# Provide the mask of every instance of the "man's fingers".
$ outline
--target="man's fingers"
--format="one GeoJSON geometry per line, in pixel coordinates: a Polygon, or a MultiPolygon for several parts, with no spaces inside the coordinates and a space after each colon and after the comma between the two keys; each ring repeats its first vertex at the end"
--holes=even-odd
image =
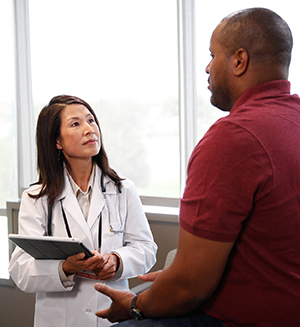
{"type": "Polygon", "coordinates": [[[105,309],[105,310],[98,311],[95,313],[97,317],[98,316],[100,318],[106,318],[107,320],[108,316],[108,313],[109,309],[105,309]]]}
{"type": "Polygon", "coordinates": [[[94,314],[100,318],[104,319],[108,319],[111,323],[117,322],[115,315],[111,314],[110,313],[110,309],[104,309],[106,310],[98,311],[94,314]]]}
{"type": "Polygon", "coordinates": [[[115,293],[116,295],[117,290],[111,288],[106,285],[100,283],[96,283],[94,286],[95,290],[96,290],[101,293],[109,297],[113,300],[115,293]]]}
{"type": "Polygon", "coordinates": [[[101,318],[107,319],[111,322],[122,321],[126,320],[131,319],[130,311],[130,307],[133,297],[136,295],[130,291],[122,290],[116,290],[111,288],[106,285],[97,282],[94,286],[95,290],[96,290],[107,296],[111,298],[112,302],[110,308],[96,312],[96,315],[101,318]]]}
{"type": "Polygon", "coordinates": [[[138,275],[138,278],[143,281],[148,281],[153,282],[156,278],[161,272],[161,270],[154,272],[143,275],[138,275]]]}

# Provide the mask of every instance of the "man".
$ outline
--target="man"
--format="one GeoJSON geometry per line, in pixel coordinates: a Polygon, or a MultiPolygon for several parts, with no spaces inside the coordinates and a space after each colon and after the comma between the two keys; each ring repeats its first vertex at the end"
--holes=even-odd
{"type": "Polygon", "coordinates": [[[112,321],[121,321],[135,317],[146,320],[123,322],[121,326],[253,326],[268,327],[299,326],[300,315],[300,101],[298,95],[290,95],[290,85],[287,80],[292,48],[292,36],[288,25],[274,12],[261,8],[251,8],[226,16],[213,32],[210,45],[211,61],[206,68],[209,78],[209,88],[211,92],[211,103],[222,110],[230,111],[229,115],[216,122],[196,147],[189,162],[187,182],[180,209],[180,228],[177,254],[172,264],[160,273],[151,287],[136,298],[133,293],[112,290],[101,284],[94,285],[97,290],[111,297],[113,302],[110,308],[96,314],[100,317],[107,317],[112,321]]]}

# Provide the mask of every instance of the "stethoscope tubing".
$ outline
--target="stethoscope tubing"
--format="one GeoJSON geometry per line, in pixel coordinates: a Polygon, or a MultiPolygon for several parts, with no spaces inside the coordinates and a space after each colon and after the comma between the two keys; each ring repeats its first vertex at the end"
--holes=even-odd
{"type": "MultiPolygon", "coordinates": [[[[120,221],[120,225],[119,229],[117,229],[113,228],[111,218],[111,212],[109,203],[105,186],[104,187],[103,173],[101,176],[101,187],[102,193],[104,197],[106,206],[107,207],[109,224],[109,231],[113,233],[119,234],[120,233],[124,233],[124,221],[121,214],[121,194],[122,192],[121,187],[118,187],[118,216],[120,221]]],[[[65,212],[63,206],[62,201],[63,199],[60,200],[61,205],[61,209],[64,222],[67,234],[69,238],[73,238],[71,232],[65,212]]],[[[99,216],[98,239],[98,246],[100,250],[102,243],[102,211],[101,211],[99,216]]],[[[48,236],[52,236],[52,226],[51,228],[52,220],[52,206],[48,206],[48,236]]]]}
{"type": "Polygon", "coordinates": [[[120,221],[120,225],[119,229],[114,229],[112,225],[111,216],[111,212],[108,199],[107,196],[106,188],[104,185],[104,176],[102,172],[101,177],[101,187],[102,193],[104,196],[106,204],[108,211],[109,224],[110,228],[109,231],[115,233],[123,233],[124,231],[124,220],[122,219],[121,212],[121,194],[122,192],[121,187],[118,187],[118,213],[120,221]]]}

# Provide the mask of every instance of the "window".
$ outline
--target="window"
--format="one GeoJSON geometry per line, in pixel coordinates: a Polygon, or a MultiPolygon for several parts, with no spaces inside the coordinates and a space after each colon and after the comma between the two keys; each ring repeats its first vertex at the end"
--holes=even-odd
{"type": "Polygon", "coordinates": [[[45,1],[31,0],[29,4],[33,100],[35,112],[35,118],[44,105],[54,96],[61,94],[69,94],[81,97],[92,105],[98,116],[103,134],[104,144],[112,167],[120,174],[133,180],[141,195],[179,198],[180,193],[179,176],[179,130],[178,107],[177,8],[175,0],[153,0],[149,1],[131,0],[116,0],[112,1],[100,0],[79,1],[69,0],[51,0],[45,1]]]}
{"type": "Polygon", "coordinates": [[[17,194],[17,174],[16,147],[17,139],[15,138],[16,134],[16,124],[14,107],[15,89],[15,85],[14,74],[15,70],[14,63],[14,41],[13,8],[12,1],[8,0],[2,0],[0,3],[0,42],[2,46],[0,67],[1,65],[0,84],[1,93],[0,100],[0,151],[1,155],[0,166],[0,249],[0,278],[8,279],[7,265],[8,261],[9,251],[7,236],[8,228],[8,223],[6,215],[6,200],[15,198],[17,194]]]}
{"type": "Polygon", "coordinates": [[[15,182],[17,180],[15,172],[16,163],[14,163],[15,155],[15,148],[16,140],[14,137],[16,131],[16,127],[14,119],[14,98],[15,94],[14,81],[14,48],[13,25],[13,17],[12,4],[10,0],[0,2],[0,41],[2,45],[1,58],[0,67],[1,65],[0,84],[1,93],[0,100],[0,146],[1,158],[6,160],[0,160],[0,208],[5,208],[6,200],[14,197],[16,186],[15,182]]]}
{"type": "MultiPolygon", "coordinates": [[[[190,0],[91,0],[87,1],[77,0],[1,0],[0,5],[1,25],[0,36],[4,51],[1,52],[0,139],[1,158],[6,158],[0,161],[0,230],[6,235],[7,218],[5,209],[7,200],[18,199],[22,190],[36,179],[34,134],[37,115],[53,96],[64,93],[80,96],[93,106],[98,116],[111,166],[121,174],[133,180],[141,196],[147,196],[146,204],[156,204],[160,206],[168,206],[169,201],[180,197],[184,188],[187,160],[194,145],[218,118],[226,114],[211,106],[205,69],[210,59],[208,48],[212,31],[225,15],[240,9],[257,6],[270,8],[282,16],[290,26],[294,37],[294,45],[290,75],[293,92],[299,92],[300,85],[298,61],[294,58],[299,57],[300,38],[297,13],[294,9],[294,1],[245,0],[242,4],[236,0],[210,2],[190,0]],[[14,61],[14,36],[13,2],[15,6],[15,30],[17,50],[16,67],[14,61]]],[[[7,262],[7,238],[0,235],[1,246],[0,261],[7,262]]],[[[0,278],[7,278],[6,265],[0,268],[0,278]]]]}

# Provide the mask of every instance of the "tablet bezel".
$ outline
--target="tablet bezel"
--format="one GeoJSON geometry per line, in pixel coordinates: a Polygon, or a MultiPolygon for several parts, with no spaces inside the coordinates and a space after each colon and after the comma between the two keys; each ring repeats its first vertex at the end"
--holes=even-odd
{"type": "Polygon", "coordinates": [[[45,236],[35,236],[15,234],[9,234],[9,240],[21,248],[36,259],[41,260],[64,260],[68,257],[75,254],[81,253],[85,253],[86,257],[90,257],[94,255],[82,242],[80,239],[76,238],[59,237],[45,236]]]}

